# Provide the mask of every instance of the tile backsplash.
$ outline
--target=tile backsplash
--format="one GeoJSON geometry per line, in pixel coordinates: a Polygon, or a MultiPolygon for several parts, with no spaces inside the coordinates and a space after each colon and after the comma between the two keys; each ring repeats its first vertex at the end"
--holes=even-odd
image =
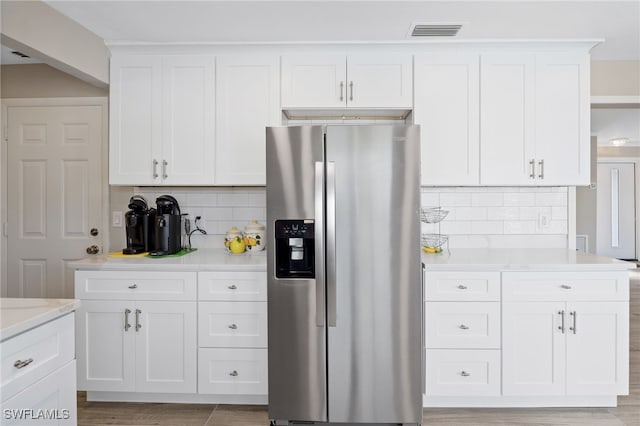
{"type": "MultiPolygon", "coordinates": [[[[422,224],[422,231],[428,233],[440,233],[449,235],[449,247],[499,248],[534,247],[550,248],[567,247],[568,221],[568,187],[422,187],[421,192],[421,203],[423,207],[441,207],[450,213],[440,224],[422,224]]],[[[207,236],[194,235],[192,242],[195,247],[220,247],[223,236],[232,225],[241,229],[253,219],[266,224],[266,204],[265,189],[261,187],[133,187],[134,193],[144,196],[152,206],[159,195],[172,194],[179,202],[183,213],[188,213],[192,220],[197,216],[202,216],[200,226],[207,231],[207,236]]]]}

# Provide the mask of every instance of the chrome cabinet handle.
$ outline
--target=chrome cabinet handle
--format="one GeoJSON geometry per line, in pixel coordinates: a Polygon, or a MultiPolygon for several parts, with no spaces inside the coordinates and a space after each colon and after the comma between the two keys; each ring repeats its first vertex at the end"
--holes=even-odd
{"type": "Polygon", "coordinates": [[[469,377],[470,375],[471,374],[465,371],[463,371],[459,374],[464,377],[469,377]]]}
{"type": "Polygon", "coordinates": [[[127,287],[130,289],[137,289],[137,284],[133,284],[127,287]]]}
{"type": "Polygon", "coordinates": [[[126,333],[131,326],[131,324],[129,322],[129,315],[131,312],[131,310],[127,308],[126,308],[124,312],[124,329],[126,333]]]}
{"type": "Polygon", "coordinates": [[[573,311],[569,313],[573,318],[573,326],[568,328],[573,332],[574,336],[575,335],[577,331],[577,312],[575,311],[573,311]]]}
{"type": "Polygon", "coordinates": [[[558,312],[558,313],[561,317],[561,324],[558,328],[562,333],[563,335],[565,332],[565,311],[563,310],[559,311],[558,312]]]}
{"type": "Polygon", "coordinates": [[[464,324],[462,324],[458,327],[463,330],[467,330],[470,328],[464,324]]]}
{"type": "Polygon", "coordinates": [[[235,370],[233,370],[233,371],[229,373],[229,375],[235,377],[239,375],[239,373],[235,370]]]}
{"type": "Polygon", "coordinates": [[[529,163],[530,165],[530,173],[529,177],[532,179],[536,178],[535,177],[535,160],[533,159],[531,159],[529,163]]]}
{"type": "Polygon", "coordinates": [[[353,89],[354,85],[353,81],[350,81],[350,85],[349,83],[350,89],[350,96],[349,100],[352,101],[353,101],[353,89]]]}
{"type": "Polygon", "coordinates": [[[563,289],[569,289],[573,288],[571,286],[566,284],[562,284],[561,287],[563,289]]]}
{"type": "Polygon", "coordinates": [[[461,290],[466,290],[468,287],[465,285],[461,284],[456,287],[461,290]]]}
{"type": "Polygon", "coordinates": [[[230,325],[227,327],[233,330],[236,330],[238,328],[236,324],[235,323],[230,325]]]}
{"type": "Polygon", "coordinates": [[[234,284],[229,286],[228,285],[228,289],[232,290],[236,290],[237,288],[238,287],[234,284]]]}
{"type": "Polygon", "coordinates": [[[342,101],[344,100],[343,91],[344,93],[344,83],[342,80],[340,83],[340,96],[339,100],[342,101]]]}
{"type": "Polygon", "coordinates": [[[136,309],[135,312],[135,323],[136,321],[135,328],[135,329],[137,333],[142,326],[140,323],[140,317],[141,311],[140,309],[136,309]]]}
{"type": "Polygon", "coordinates": [[[163,160],[162,163],[162,178],[164,179],[168,178],[167,172],[167,168],[168,162],[165,160],[163,160]]]}
{"type": "Polygon", "coordinates": [[[25,367],[32,363],[34,361],[33,358],[30,358],[26,360],[19,360],[15,361],[14,366],[15,368],[20,369],[25,367]]]}
{"type": "Polygon", "coordinates": [[[538,178],[543,179],[544,179],[544,160],[540,160],[538,163],[540,170],[540,174],[539,172],[538,178]]]}
{"type": "Polygon", "coordinates": [[[158,163],[159,162],[155,159],[154,158],[152,162],[153,168],[153,179],[157,179],[158,177],[157,169],[158,163]]]}

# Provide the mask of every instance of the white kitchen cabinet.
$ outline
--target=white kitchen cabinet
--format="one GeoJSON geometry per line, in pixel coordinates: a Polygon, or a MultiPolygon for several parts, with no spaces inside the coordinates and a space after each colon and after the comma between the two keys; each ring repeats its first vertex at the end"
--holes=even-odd
{"type": "Polygon", "coordinates": [[[78,389],[90,391],[146,392],[165,393],[195,393],[197,354],[196,273],[161,272],[77,271],[76,276],[76,297],[81,298],[82,304],[77,316],[78,362],[78,389]],[[157,286],[156,292],[152,292],[154,276],[157,286]],[[189,297],[193,300],[183,300],[189,297]]]}
{"type": "Polygon", "coordinates": [[[116,55],[111,58],[109,182],[115,185],[205,185],[214,183],[215,127],[215,57],[208,55],[116,55]]]}
{"type": "Polygon", "coordinates": [[[503,355],[503,394],[512,396],[551,395],[619,395],[628,393],[629,343],[629,302],[628,275],[624,272],[593,272],[589,273],[567,272],[512,272],[503,274],[503,355]]]}
{"type": "Polygon", "coordinates": [[[419,55],[414,58],[414,123],[421,126],[421,185],[478,185],[480,177],[480,76],[479,72],[480,56],[476,54],[435,54],[419,55]]]}
{"type": "Polygon", "coordinates": [[[225,348],[200,348],[198,360],[199,380],[199,394],[238,395],[267,395],[268,389],[267,379],[268,375],[267,349],[225,348]]]}
{"type": "Polygon", "coordinates": [[[412,71],[412,55],[316,55],[282,56],[282,109],[326,109],[359,108],[411,109],[413,96],[412,71]]]}
{"type": "Polygon", "coordinates": [[[215,183],[219,185],[266,185],[265,154],[266,137],[265,127],[281,125],[280,96],[280,65],[278,56],[249,56],[222,56],[217,58],[216,107],[215,183]]]}
{"type": "Polygon", "coordinates": [[[480,147],[480,184],[485,185],[584,185],[589,184],[589,59],[588,54],[574,54],[567,52],[555,54],[487,54],[481,56],[480,79],[480,147]]]}

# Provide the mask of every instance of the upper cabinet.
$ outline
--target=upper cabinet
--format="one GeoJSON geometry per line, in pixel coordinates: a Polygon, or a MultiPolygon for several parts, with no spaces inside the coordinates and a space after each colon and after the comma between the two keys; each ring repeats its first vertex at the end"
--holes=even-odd
{"type": "Polygon", "coordinates": [[[475,54],[439,54],[417,55],[414,60],[414,123],[421,126],[421,185],[477,185],[479,178],[479,152],[480,148],[479,109],[479,55],[475,54]]]}
{"type": "Polygon", "coordinates": [[[397,109],[411,109],[413,94],[412,81],[412,55],[322,55],[282,56],[282,109],[305,108],[309,109],[374,108],[397,109]]]}
{"type": "Polygon", "coordinates": [[[207,55],[137,55],[133,56],[114,56],[111,60],[109,183],[117,185],[206,185],[214,183],[215,125],[215,57],[207,55]]]}
{"type": "Polygon", "coordinates": [[[421,125],[422,151],[422,184],[437,186],[460,185],[515,186],[569,186],[589,184],[590,150],[589,125],[589,55],[585,53],[546,53],[436,54],[420,55],[415,58],[415,83],[414,122],[421,125]]]}
{"type": "Polygon", "coordinates": [[[278,56],[251,56],[225,56],[217,58],[216,109],[216,166],[215,183],[221,185],[265,185],[266,175],[265,143],[266,139],[265,127],[281,125],[280,96],[280,68],[278,56]]]}
{"type": "Polygon", "coordinates": [[[588,185],[590,173],[589,106],[589,58],[588,54],[554,53],[550,54],[495,54],[482,56],[480,73],[481,113],[481,160],[480,183],[484,185],[588,185]]]}

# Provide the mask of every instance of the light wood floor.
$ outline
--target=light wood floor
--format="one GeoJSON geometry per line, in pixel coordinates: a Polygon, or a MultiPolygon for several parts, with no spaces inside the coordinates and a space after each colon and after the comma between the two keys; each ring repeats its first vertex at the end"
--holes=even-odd
{"type": "MultiPolygon", "coordinates": [[[[640,270],[632,272],[630,318],[630,396],[618,397],[618,408],[553,409],[424,409],[423,425],[434,426],[440,425],[457,426],[488,425],[532,425],[543,426],[552,425],[581,426],[640,426],[640,270]]],[[[264,426],[269,425],[266,406],[243,406],[188,404],[105,403],[97,402],[87,402],[84,393],[80,392],[78,396],[78,426],[116,425],[209,426],[264,426]]]]}

